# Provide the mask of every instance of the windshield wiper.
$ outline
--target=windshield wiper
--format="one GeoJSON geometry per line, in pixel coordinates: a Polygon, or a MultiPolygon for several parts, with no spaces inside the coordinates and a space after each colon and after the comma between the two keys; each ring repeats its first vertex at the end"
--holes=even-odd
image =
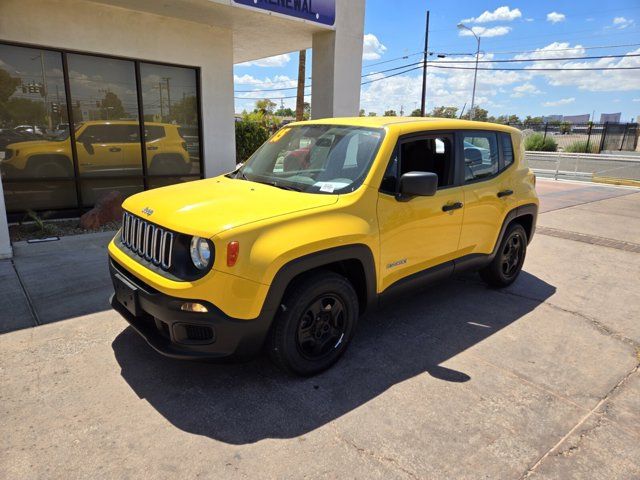
{"type": "Polygon", "coordinates": [[[258,182],[263,184],[268,185],[281,189],[291,191],[301,192],[303,191],[301,188],[292,186],[290,185],[286,185],[280,184],[276,182],[258,182]]]}
{"type": "Polygon", "coordinates": [[[241,169],[237,169],[239,170],[236,173],[235,178],[241,178],[248,181],[248,179],[244,173],[245,172],[241,169]]]}

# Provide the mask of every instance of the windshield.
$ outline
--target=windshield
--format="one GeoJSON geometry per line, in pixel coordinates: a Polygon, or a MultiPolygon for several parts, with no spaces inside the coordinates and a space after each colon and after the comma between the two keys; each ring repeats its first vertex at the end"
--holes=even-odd
{"type": "MultiPolygon", "coordinates": [[[[60,124],[58,129],[62,131],[50,139],[53,141],[66,141],[69,137],[69,128],[68,124],[60,124]]],[[[83,124],[84,123],[80,122],[76,125],[74,132],[77,133],[80,128],[83,124]]]]}
{"type": "Polygon", "coordinates": [[[315,125],[285,127],[280,130],[258,149],[250,159],[234,175],[238,178],[272,185],[276,187],[312,193],[333,194],[352,192],[362,184],[376,155],[384,134],[384,130],[353,127],[349,126],[315,125]]]}

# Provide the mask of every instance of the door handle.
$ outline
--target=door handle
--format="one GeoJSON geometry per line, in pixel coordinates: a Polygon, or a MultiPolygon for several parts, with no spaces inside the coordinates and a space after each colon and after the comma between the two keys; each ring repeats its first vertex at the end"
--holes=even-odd
{"type": "Polygon", "coordinates": [[[463,203],[459,202],[454,202],[456,203],[444,205],[442,208],[443,213],[444,212],[447,212],[463,208],[463,203]]]}
{"type": "Polygon", "coordinates": [[[501,191],[497,194],[498,198],[501,198],[509,196],[513,194],[514,193],[513,190],[503,190],[505,191],[501,191]]]}
{"type": "Polygon", "coordinates": [[[155,146],[148,146],[147,149],[150,150],[158,150],[159,147],[155,146]]]}
{"type": "Polygon", "coordinates": [[[121,148],[116,147],[113,147],[109,148],[109,151],[112,152],[120,152],[121,150],[121,148]]]}

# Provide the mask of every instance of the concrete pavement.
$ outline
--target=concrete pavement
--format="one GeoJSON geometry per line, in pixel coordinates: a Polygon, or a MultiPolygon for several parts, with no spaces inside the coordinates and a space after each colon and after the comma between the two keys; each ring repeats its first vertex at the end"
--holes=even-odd
{"type": "Polygon", "coordinates": [[[620,247],[633,242],[640,222],[640,194],[637,190],[543,181],[538,181],[544,211],[539,218],[540,233],[530,246],[523,276],[504,292],[487,289],[475,275],[464,275],[372,315],[363,321],[348,353],[333,369],[312,379],[288,378],[263,359],[239,365],[215,365],[175,362],[155,354],[105,303],[110,289],[103,262],[108,235],[63,239],[55,250],[45,244],[16,246],[15,271],[9,262],[0,263],[3,292],[0,307],[13,315],[11,325],[3,320],[6,330],[39,322],[45,325],[0,335],[0,477],[5,478],[339,478],[640,478],[640,335],[638,281],[640,254],[620,247]],[[557,231],[583,234],[578,240],[556,236],[557,231]],[[63,268],[81,253],[84,261],[63,272],[63,268]],[[51,251],[62,257],[48,266],[51,251]],[[20,282],[24,285],[32,306],[21,293],[20,282]],[[599,237],[617,241],[605,247],[599,237]],[[599,213],[589,223],[589,210],[599,213]]]}

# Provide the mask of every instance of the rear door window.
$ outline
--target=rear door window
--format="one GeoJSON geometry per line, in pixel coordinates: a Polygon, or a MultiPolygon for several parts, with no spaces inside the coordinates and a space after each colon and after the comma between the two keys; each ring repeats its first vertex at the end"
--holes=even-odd
{"type": "Polygon", "coordinates": [[[464,169],[465,175],[465,183],[471,183],[475,181],[490,177],[498,173],[500,169],[497,136],[495,132],[463,132],[462,136],[463,142],[464,169]]]}

